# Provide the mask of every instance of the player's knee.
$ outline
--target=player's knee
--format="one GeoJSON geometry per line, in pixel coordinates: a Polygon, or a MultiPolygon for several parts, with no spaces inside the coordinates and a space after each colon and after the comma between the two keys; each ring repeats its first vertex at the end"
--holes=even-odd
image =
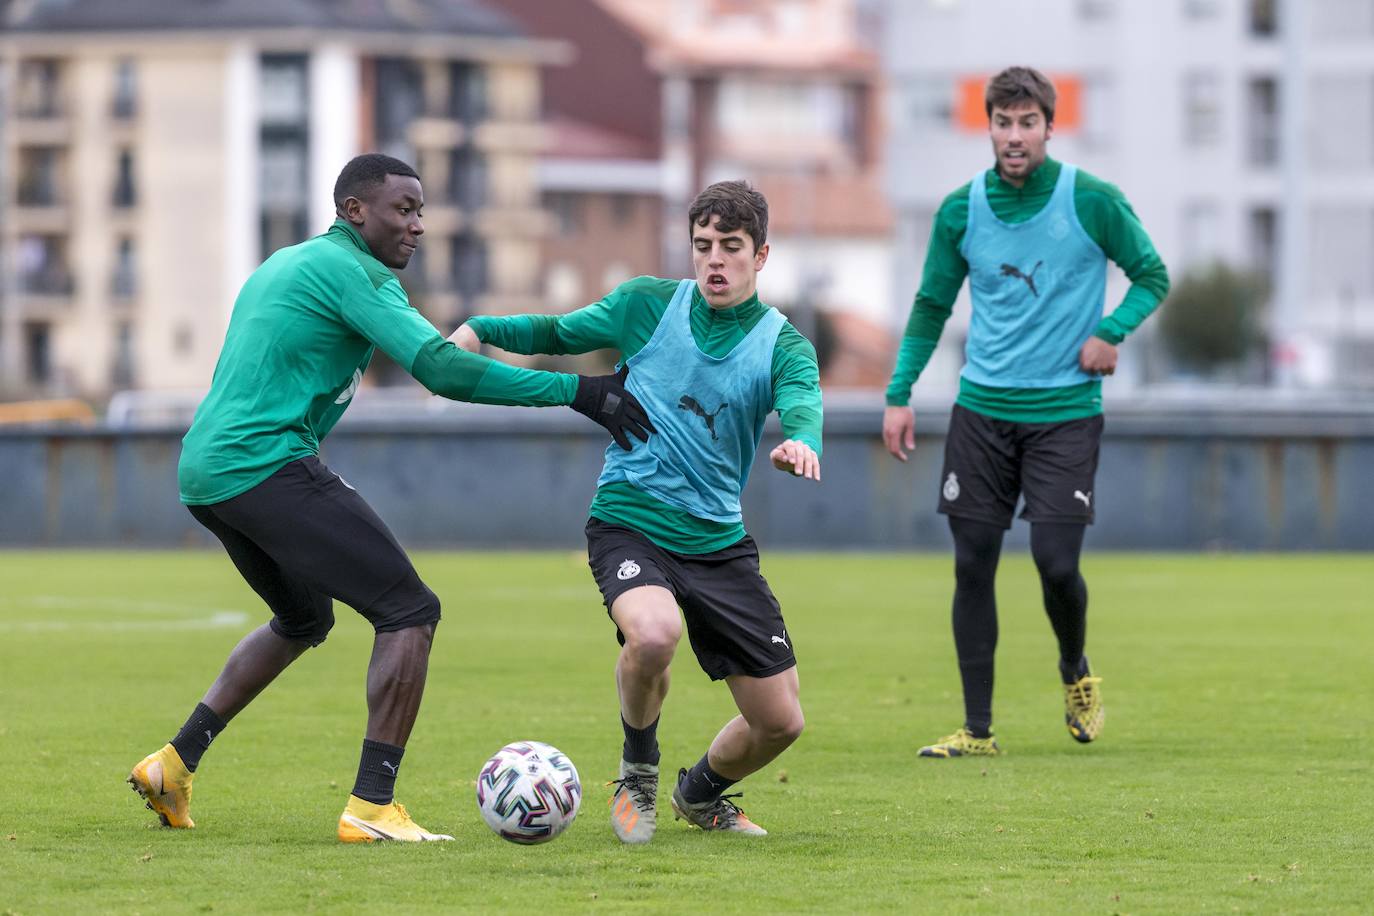
{"type": "Polygon", "coordinates": [[[365,614],[373,624],[376,633],[393,632],[418,627],[428,627],[432,630],[441,617],[441,603],[437,595],[416,577],[404,594],[388,596],[385,607],[375,607],[365,614]]]}
{"type": "Polygon", "coordinates": [[[312,615],[304,615],[285,620],[276,616],[271,623],[273,631],[286,640],[302,644],[308,647],[316,647],[325,641],[335,622],[335,618],[331,607],[318,608],[312,615]]]}
{"type": "Polygon", "coordinates": [[[798,706],[762,723],[762,739],[771,746],[782,748],[789,746],[799,738],[805,726],[804,716],[799,706],[798,706]]]}
{"type": "Polygon", "coordinates": [[[1042,555],[1035,555],[1035,561],[1042,583],[1052,588],[1059,589],[1071,587],[1077,583],[1080,575],[1078,562],[1076,557],[1054,554],[1042,555]]]}
{"type": "Polygon", "coordinates": [[[984,585],[989,583],[995,578],[996,560],[990,561],[983,555],[975,552],[961,552],[956,552],[955,565],[955,576],[958,583],[966,585],[984,585]]]}
{"type": "Polygon", "coordinates": [[[670,663],[681,637],[682,629],[680,621],[676,619],[669,620],[648,620],[639,622],[624,634],[626,638],[625,649],[642,665],[658,667],[665,667],[670,663]]]}

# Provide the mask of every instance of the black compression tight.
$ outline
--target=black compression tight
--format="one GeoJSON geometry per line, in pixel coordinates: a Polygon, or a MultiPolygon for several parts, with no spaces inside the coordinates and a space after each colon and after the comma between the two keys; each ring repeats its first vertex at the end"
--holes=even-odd
{"type": "MultiPolygon", "coordinates": [[[[963,687],[967,727],[977,735],[985,735],[990,727],[998,624],[994,584],[1004,533],[1002,526],[950,516],[949,523],[955,546],[955,589],[952,613],[952,622],[963,687]]],[[[1084,646],[1087,590],[1078,568],[1085,526],[1078,524],[1036,523],[1031,528],[1031,551],[1040,574],[1045,607],[1060,646],[1061,669],[1078,670],[1084,646]]]]}

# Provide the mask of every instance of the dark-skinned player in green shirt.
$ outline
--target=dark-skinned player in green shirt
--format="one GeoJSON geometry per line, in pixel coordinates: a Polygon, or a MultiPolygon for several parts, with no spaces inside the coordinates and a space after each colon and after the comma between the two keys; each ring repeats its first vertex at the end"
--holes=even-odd
{"type": "Polygon", "coordinates": [[[887,394],[882,434],[888,451],[903,462],[914,445],[914,415],[908,404],[911,387],[930,358],[962,284],[968,277],[973,308],[963,372],[946,442],[939,511],[947,515],[954,541],[956,582],[952,618],[965,702],[965,726],[919,751],[922,756],[942,758],[999,753],[991,728],[994,657],[998,634],[994,581],[1003,538],[1020,496],[1025,499],[1022,517],[1031,523],[1031,551],[1041,578],[1044,605],[1059,645],[1059,671],[1065,694],[1065,722],[1072,737],[1083,744],[1099,738],[1105,719],[1101,684],[1084,655],[1088,590],[1078,567],[1086,525],[1093,521],[1093,495],[1102,426],[1101,378],[1115,372],[1118,345],[1154,311],[1168,291],[1168,273],[1130,205],[1117,187],[1046,155],[1055,109],[1055,88],[1039,71],[1013,66],[989,80],[985,101],[996,164],[948,196],[937,213],[922,276],[887,394]],[[1103,316],[1107,260],[1122,268],[1132,285],[1115,311],[1103,316]]]}
{"type": "Polygon", "coordinates": [[[688,211],[695,277],[679,280],[641,277],[627,281],[597,302],[568,314],[473,318],[452,337],[460,346],[476,349],[481,341],[517,353],[579,353],[606,348],[617,351],[629,371],[628,387],[640,397],[657,430],[648,444],[622,456],[608,451],[586,526],[589,563],[621,643],[616,675],[624,740],[616,788],[609,802],[613,830],[624,843],[646,843],[655,835],[659,773],[658,723],[669,684],[669,666],[685,627],[700,666],[714,680],[726,681],[738,710],[694,766],[681,768],[670,798],[675,814],[703,830],[760,836],[767,832],[739,810],[725,790],[773,760],[795,741],[803,727],[795,654],[777,601],[759,571],[758,549],[743,527],[739,498],[769,413],[778,411],[785,439],[769,452],[773,467],[802,479],[819,480],[823,407],[815,349],[783,316],[757,298],[757,277],[769,254],[766,199],[742,181],[717,182],[697,196],[688,211]]]}
{"type": "Polygon", "coordinates": [[[368,720],[356,782],[336,830],[341,842],[450,840],[420,828],[394,799],[394,783],[422,696],[433,634],[441,613],[439,599],[423,584],[401,546],[356,490],[318,460],[319,445],[346,409],[376,349],[380,349],[434,393],[462,401],[525,406],[570,406],[604,426],[624,450],[653,431],[642,408],[617,377],[589,377],[513,368],[456,348],[411,306],[392,269],[405,268],[423,235],[421,184],[413,168],[391,157],[368,153],[347,163],[333,191],[338,219],[325,234],[276,252],[247,280],[235,304],[213,381],[185,437],[179,468],[180,497],[195,518],[220,540],[240,573],[271,610],[273,618],[243,639],[173,741],[135,765],[128,781],[167,827],[194,828],[189,809],[193,777],[204,752],[231,720],[304,651],[323,642],[333,623],[332,602],[340,599],[372,623],[376,636],[366,682],[368,720]]]}

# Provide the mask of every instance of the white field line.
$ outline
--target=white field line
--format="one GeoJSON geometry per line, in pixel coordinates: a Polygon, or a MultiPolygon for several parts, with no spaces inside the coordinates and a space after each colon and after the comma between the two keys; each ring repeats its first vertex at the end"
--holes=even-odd
{"type": "Polygon", "coordinates": [[[249,615],[244,611],[219,608],[200,608],[180,603],[140,601],[115,597],[79,597],[55,595],[39,595],[0,604],[0,613],[7,616],[22,609],[103,611],[113,612],[109,619],[73,620],[52,619],[46,615],[41,619],[0,620],[0,632],[82,631],[195,630],[241,627],[248,622],[249,615]],[[177,615],[172,619],[126,619],[124,615],[177,615]]]}

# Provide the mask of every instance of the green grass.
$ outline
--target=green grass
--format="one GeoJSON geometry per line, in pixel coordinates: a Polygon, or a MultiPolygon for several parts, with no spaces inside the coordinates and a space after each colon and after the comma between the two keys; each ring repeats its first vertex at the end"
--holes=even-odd
{"type": "MultiPolygon", "coordinates": [[[[407,755],[398,795],[426,827],[456,835],[452,845],[351,847],[334,842],[334,825],[352,782],[364,720],[363,683],[371,630],[345,608],[327,644],[307,654],[233,724],[201,763],[191,831],[164,831],[122,782],[132,763],[167,740],[195,704],[238,638],[261,618],[260,605],[220,553],[0,553],[0,758],[9,772],[0,789],[0,912],[571,911],[1367,912],[1374,893],[1374,676],[1374,563],[1369,556],[1174,556],[1093,554],[1084,562],[1093,598],[1088,645],[1110,708],[1104,740],[1080,747],[1064,731],[1053,644],[1029,560],[1013,553],[1003,559],[996,729],[1007,754],[995,760],[920,761],[914,748],[957,727],[962,715],[948,624],[951,564],[945,556],[771,554],[763,566],[782,602],[797,649],[808,730],[780,761],[742,784],[747,811],[772,832],[762,841],[705,835],[666,816],[649,847],[622,848],[611,835],[604,802],[621,741],[611,674],[616,644],[582,557],[571,554],[419,554],[420,572],[445,602],[424,707],[407,755]],[[473,803],[473,778],[484,759],[504,743],[529,737],[558,745],[579,765],[587,795],[579,820],[553,844],[529,848],[504,843],[485,829],[473,803]]],[[[702,676],[684,641],[660,731],[666,768],[693,763],[732,710],[726,689],[702,676]]]]}

